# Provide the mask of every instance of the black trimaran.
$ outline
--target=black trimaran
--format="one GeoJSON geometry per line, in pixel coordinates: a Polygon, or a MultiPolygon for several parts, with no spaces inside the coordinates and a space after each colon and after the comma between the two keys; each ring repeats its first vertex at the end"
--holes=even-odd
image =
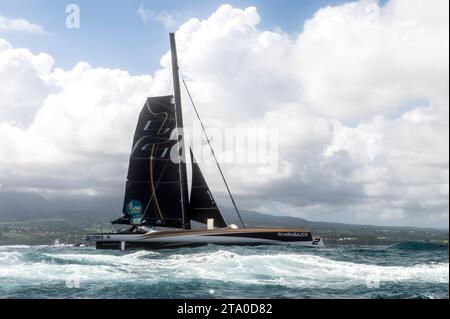
{"type": "Polygon", "coordinates": [[[195,161],[191,150],[192,173],[190,199],[188,196],[188,185],[186,163],[183,141],[180,137],[183,127],[179,71],[175,39],[175,35],[171,32],[170,37],[174,91],[174,95],[148,98],[140,114],[133,142],[126,185],[123,215],[111,223],[128,226],[124,230],[86,235],[85,239],[96,244],[97,249],[123,249],[142,248],[151,249],[188,247],[211,244],[228,245],[292,244],[315,247],[324,245],[320,237],[313,237],[309,230],[301,229],[250,229],[245,227],[217,160],[216,162],[237,213],[242,224],[242,230],[235,225],[227,225],[213,197],[198,165],[195,161]],[[195,230],[191,229],[191,221],[209,225],[205,229],[195,230]],[[170,154],[172,149],[176,150],[177,161],[173,161],[170,154]]]}

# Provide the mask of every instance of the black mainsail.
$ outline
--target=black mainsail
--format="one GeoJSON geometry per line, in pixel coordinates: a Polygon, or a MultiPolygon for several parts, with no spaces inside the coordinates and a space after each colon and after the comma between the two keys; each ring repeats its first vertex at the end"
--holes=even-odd
{"type": "Polygon", "coordinates": [[[173,96],[149,97],[141,112],[134,137],[129,165],[123,209],[123,216],[113,223],[120,224],[145,225],[180,228],[184,228],[184,219],[181,202],[181,186],[182,182],[179,171],[180,165],[171,160],[171,150],[177,147],[178,140],[172,136],[176,126],[174,101],[173,96]]]}

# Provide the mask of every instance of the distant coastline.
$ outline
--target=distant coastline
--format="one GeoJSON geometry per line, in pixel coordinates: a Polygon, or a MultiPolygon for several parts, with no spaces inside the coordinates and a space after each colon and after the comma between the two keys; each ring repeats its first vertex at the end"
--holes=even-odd
{"type": "MultiPolygon", "coordinates": [[[[283,227],[288,226],[310,228],[323,238],[327,245],[389,245],[406,242],[426,242],[437,243],[448,246],[449,232],[444,230],[426,228],[398,227],[391,227],[315,222],[308,221],[303,219],[290,217],[277,217],[251,212],[245,212],[248,225],[254,227],[283,227]]],[[[78,214],[62,214],[57,218],[26,219],[22,220],[0,219],[0,245],[50,245],[57,241],[61,243],[79,244],[84,233],[111,229],[111,225],[104,221],[108,220],[91,213],[89,218],[79,218],[78,214]]]]}

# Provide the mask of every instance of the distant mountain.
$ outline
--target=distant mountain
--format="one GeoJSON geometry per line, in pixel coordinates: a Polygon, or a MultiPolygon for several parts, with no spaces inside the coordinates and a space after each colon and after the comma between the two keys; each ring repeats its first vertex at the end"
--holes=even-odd
{"type": "MultiPolygon", "coordinates": [[[[51,243],[56,239],[62,239],[68,242],[78,242],[82,235],[100,227],[109,228],[109,221],[119,217],[123,199],[118,197],[100,198],[95,197],[47,199],[35,193],[0,192],[0,245],[13,244],[46,244],[51,243]]],[[[432,241],[443,242],[448,241],[448,230],[430,229],[432,228],[397,227],[362,225],[310,221],[300,218],[284,216],[275,216],[249,211],[240,211],[247,227],[263,227],[274,228],[278,227],[299,228],[308,228],[316,235],[320,235],[328,245],[356,244],[367,245],[387,245],[395,243],[413,241],[432,241]]],[[[239,225],[236,214],[230,209],[224,208],[223,212],[227,221],[239,225]]],[[[204,228],[206,226],[194,223],[194,227],[204,228]]]]}
{"type": "Polygon", "coordinates": [[[276,216],[249,211],[241,211],[241,214],[247,224],[253,227],[299,227],[308,228],[312,230],[324,229],[337,230],[347,230],[351,231],[364,230],[372,230],[376,229],[381,230],[401,230],[406,231],[410,230],[435,231],[448,232],[448,230],[444,230],[432,228],[421,228],[406,226],[401,227],[397,226],[384,226],[366,225],[352,224],[338,223],[315,221],[309,221],[303,218],[286,216],[276,216]]]}
{"type": "MultiPolygon", "coordinates": [[[[0,192],[0,221],[24,221],[49,218],[78,219],[83,219],[107,222],[116,218],[121,214],[122,198],[118,197],[102,198],[95,197],[47,199],[40,195],[35,193],[11,192],[0,192]]],[[[308,228],[314,231],[322,232],[327,230],[357,232],[372,230],[420,231],[428,231],[448,233],[448,230],[441,230],[429,228],[399,227],[348,224],[338,223],[309,221],[298,217],[280,216],[276,216],[259,213],[251,211],[240,211],[246,224],[252,227],[289,227],[308,228]]],[[[231,216],[236,215],[227,208],[225,214],[231,216]]],[[[239,225],[237,221],[233,219],[228,220],[239,225]]]]}
{"type": "Polygon", "coordinates": [[[7,221],[26,221],[34,219],[53,218],[78,218],[109,219],[117,218],[120,214],[120,208],[123,200],[115,197],[107,198],[103,197],[101,198],[87,197],[79,198],[47,199],[40,195],[35,193],[13,192],[0,192],[0,220],[7,221]]]}
{"type": "Polygon", "coordinates": [[[35,193],[4,192],[0,192],[0,219],[5,220],[30,219],[39,216],[45,215],[48,211],[50,204],[46,199],[39,195],[35,193]]]}

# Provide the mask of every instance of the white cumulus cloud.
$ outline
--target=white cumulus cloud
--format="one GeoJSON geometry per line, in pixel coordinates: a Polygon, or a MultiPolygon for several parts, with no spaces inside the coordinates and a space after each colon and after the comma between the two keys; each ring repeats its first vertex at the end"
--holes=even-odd
{"type": "Polygon", "coordinates": [[[0,15],[0,32],[13,31],[27,32],[34,33],[42,33],[44,32],[44,28],[42,26],[35,24],[32,23],[27,20],[23,19],[11,19],[4,16],[0,15]]]}
{"type": "Polygon", "coordinates": [[[160,23],[168,30],[172,30],[176,27],[180,20],[184,18],[185,13],[173,13],[166,11],[156,12],[152,10],[148,9],[141,3],[138,9],[138,14],[142,20],[146,24],[152,22],[160,23]]]}
{"type": "MultiPolygon", "coordinates": [[[[448,116],[449,54],[448,1],[391,0],[381,7],[377,2],[364,0],[321,9],[305,23],[304,30],[296,36],[279,31],[262,30],[259,26],[261,20],[256,7],[240,9],[227,5],[222,6],[206,20],[190,19],[178,28],[177,38],[181,68],[207,127],[220,129],[258,127],[277,129],[279,135],[278,170],[269,174],[258,174],[258,165],[223,165],[241,207],[276,214],[287,214],[315,219],[382,224],[437,226],[448,223],[448,177],[449,131],[448,116]]],[[[171,74],[169,52],[161,58],[161,69],[152,75],[132,76],[125,71],[92,67],[80,61],[72,70],[54,69],[51,55],[13,48],[6,40],[0,40],[0,179],[3,189],[30,189],[53,194],[77,192],[98,195],[122,192],[135,123],[146,96],[169,93],[171,74]]],[[[194,115],[184,95],[184,110],[187,127],[192,126],[194,115]]],[[[217,173],[207,174],[210,183],[218,188],[222,187],[217,173]]],[[[206,167],[207,172],[214,173],[213,168],[206,167]]],[[[154,19],[154,14],[142,18],[154,19]]]]}

